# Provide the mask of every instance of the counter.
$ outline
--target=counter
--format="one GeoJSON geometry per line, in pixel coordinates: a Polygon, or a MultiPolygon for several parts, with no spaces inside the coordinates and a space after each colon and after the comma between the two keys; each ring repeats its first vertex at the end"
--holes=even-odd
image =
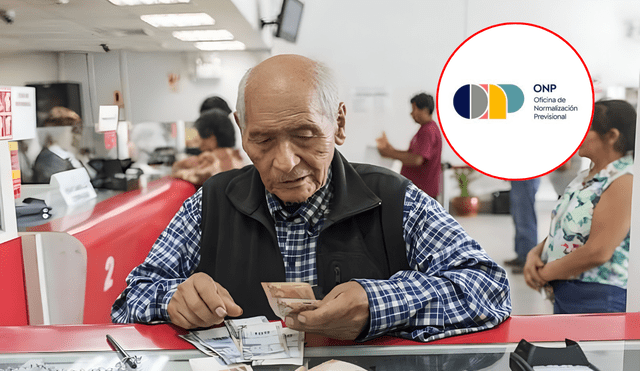
{"type": "MultiPolygon", "coordinates": [[[[589,361],[602,370],[637,370],[640,363],[640,312],[611,314],[525,316],[514,316],[495,328],[477,333],[461,335],[428,343],[421,343],[390,337],[384,337],[363,343],[337,341],[310,334],[306,336],[305,359],[310,367],[331,359],[338,359],[356,364],[371,370],[508,370],[509,355],[522,338],[543,347],[564,347],[564,338],[578,341],[589,361]]],[[[190,370],[188,359],[205,356],[177,336],[187,332],[170,324],[149,325],[135,324],[127,325],[99,324],[93,325],[50,326],[20,326],[0,327],[0,368],[17,367],[32,359],[39,359],[50,365],[63,368],[111,367],[119,360],[106,341],[106,334],[110,334],[132,355],[142,356],[141,370],[190,370]]],[[[257,370],[296,369],[289,366],[253,367],[257,370]]]]}
{"type": "Polygon", "coordinates": [[[126,286],[125,278],[133,268],[143,262],[155,241],[187,198],[196,191],[195,185],[169,176],[150,182],[146,188],[128,192],[98,191],[99,197],[72,208],[57,204],[53,205],[53,218],[40,225],[21,228],[22,247],[25,269],[24,274],[28,300],[40,300],[34,305],[29,301],[29,324],[98,323],[110,323],[110,308],[116,298],[126,286]],[[33,309],[42,306],[40,312],[33,309]],[[80,295],[76,295],[78,289],[82,291],[80,295]]]}

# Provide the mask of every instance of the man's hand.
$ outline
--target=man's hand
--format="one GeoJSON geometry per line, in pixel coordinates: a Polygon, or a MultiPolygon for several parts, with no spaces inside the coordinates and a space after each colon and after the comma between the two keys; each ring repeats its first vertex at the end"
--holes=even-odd
{"type": "Polygon", "coordinates": [[[338,285],[319,303],[317,309],[290,314],[286,319],[287,326],[293,329],[301,331],[316,333],[336,339],[353,340],[361,333],[368,321],[369,315],[369,306],[366,292],[360,284],[352,281],[338,285]]]}
{"type": "Polygon", "coordinates": [[[168,311],[171,323],[186,329],[202,327],[209,327],[221,323],[227,315],[232,317],[236,317],[242,314],[243,310],[234,301],[226,289],[214,281],[211,277],[204,273],[195,273],[184,282],[178,286],[177,290],[168,304],[168,311]]]}
{"type": "Polygon", "coordinates": [[[389,142],[386,136],[386,132],[383,132],[381,137],[377,138],[376,140],[377,148],[381,156],[385,157],[389,157],[391,153],[392,153],[394,149],[389,142]]]}

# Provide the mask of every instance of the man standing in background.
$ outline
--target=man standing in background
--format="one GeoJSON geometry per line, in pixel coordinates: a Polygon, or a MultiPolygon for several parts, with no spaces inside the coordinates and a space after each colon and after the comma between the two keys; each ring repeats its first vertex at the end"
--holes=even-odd
{"type": "Polygon", "coordinates": [[[418,131],[412,139],[408,150],[402,151],[395,149],[388,141],[384,131],[381,137],[376,139],[378,150],[381,156],[402,161],[401,175],[406,177],[431,197],[435,199],[440,194],[441,161],[442,139],[438,126],[432,117],[435,106],[433,97],[425,93],[421,93],[411,98],[412,110],[411,115],[415,122],[421,126],[418,131]]]}

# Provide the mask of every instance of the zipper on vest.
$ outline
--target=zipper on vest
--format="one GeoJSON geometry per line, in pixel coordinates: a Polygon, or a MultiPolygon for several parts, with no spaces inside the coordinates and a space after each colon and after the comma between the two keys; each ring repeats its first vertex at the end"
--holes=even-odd
{"type": "Polygon", "coordinates": [[[339,285],[341,282],[341,274],[340,267],[336,265],[337,266],[334,266],[335,281],[335,285],[339,285]]]}

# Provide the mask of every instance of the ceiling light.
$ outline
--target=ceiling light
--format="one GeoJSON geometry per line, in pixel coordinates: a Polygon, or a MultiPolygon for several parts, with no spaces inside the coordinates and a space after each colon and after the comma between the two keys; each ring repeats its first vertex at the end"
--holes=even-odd
{"type": "Polygon", "coordinates": [[[142,15],[140,19],[155,27],[183,27],[196,26],[213,25],[215,22],[212,17],[205,13],[182,13],[180,14],[162,14],[142,15]]]}
{"type": "Polygon", "coordinates": [[[113,4],[119,6],[127,6],[146,5],[169,4],[189,3],[192,0],[108,0],[113,4]]]}
{"type": "Polygon", "coordinates": [[[216,42],[196,42],[195,45],[197,49],[209,51],[232,50],[245,50],[246,48],[245,44],[239,41],[218,41],[216,42]]]}
{"type": "Polygon", "coordinates": [[[233,35],[227,30],[192,30],[188,31],[175,31],[171,34],[176,38],[183,41],[216,41],[233,40],[233,35]]]}

